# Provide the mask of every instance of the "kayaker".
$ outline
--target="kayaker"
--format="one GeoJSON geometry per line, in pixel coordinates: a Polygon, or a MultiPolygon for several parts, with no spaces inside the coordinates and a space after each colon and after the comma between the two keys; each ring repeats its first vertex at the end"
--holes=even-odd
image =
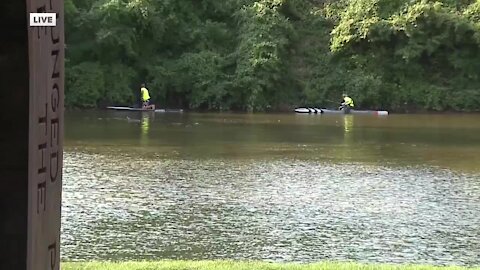
{"type": "Polygon", "coordinates": [[[144,83],[142,83],[141,86],[141,99],[143,107],[143,109],[155,109],[154,106],[155,105],[150,105],[150,97],[149,92],[144,83]]]}
{"type": "Polygon", "coordinates": [[[347,110],[347,114],[353,107],[354,109],[354,103],[353,99],[348,96],[347,94],[343,94],[342,97],[343,97],[343,101],[339,109],[345,109],[347,110]]]}

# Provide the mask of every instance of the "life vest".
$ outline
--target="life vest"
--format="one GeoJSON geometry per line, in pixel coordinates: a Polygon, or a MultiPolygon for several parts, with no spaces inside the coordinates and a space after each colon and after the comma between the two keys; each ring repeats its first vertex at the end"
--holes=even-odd
{"type": "Polygon", "coordinates": [[[354,103],[352,99],[351,98],[347,96],[348,97],[344,97],[344,101],[346,105],[349,105],[350,107],[354,107],[354,103]]]}
{"type": "Polygon", "coordinates": [[[149,93],[147,89],[144,87],[142,87],[141,90],[142,97],[142,101],[146,101],[150,99],[149,93]]]}

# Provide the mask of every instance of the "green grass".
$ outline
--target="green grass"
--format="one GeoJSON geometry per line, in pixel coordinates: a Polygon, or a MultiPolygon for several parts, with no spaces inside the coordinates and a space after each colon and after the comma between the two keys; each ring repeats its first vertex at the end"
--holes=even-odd
{"type": "Polygon", "coordinates": [[[283,264],[260,262],[224,261],[159,261],[157,262],[88,262],[84,263],[76,262],[64,262],[60,265],[62,270],[460,270],[471,269],[480,270],[480,267],[474,268],[459,267],[455,266],[444,267],[440,267],[425,265],[398,265],[376,264],[342,263],[329,262],[309,264],[283,264]]]}

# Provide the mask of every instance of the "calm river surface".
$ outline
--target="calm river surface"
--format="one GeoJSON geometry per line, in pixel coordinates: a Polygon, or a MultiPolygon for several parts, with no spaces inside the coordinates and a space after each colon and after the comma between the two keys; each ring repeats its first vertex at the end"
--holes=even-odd
{"type": "Polygon", "coordinates": [[[313,262],[325,260],[354,260],[362,262],[420,263],[480,266],[480,115],[392,115],[384,117],[366,116],[272,114],[176,114],[100,111],[100,112],[66,112],[62,233],[62,260],[201,259],[249,259],[282,262],[313,262]]]}

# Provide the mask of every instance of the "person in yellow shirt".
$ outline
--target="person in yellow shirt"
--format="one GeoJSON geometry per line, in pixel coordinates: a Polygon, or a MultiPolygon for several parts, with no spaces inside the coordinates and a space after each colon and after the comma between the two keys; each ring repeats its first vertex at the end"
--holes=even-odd
{"type": "Polygon", "coordinates": [[[343,94],[343,101],[339,109],[345,109],[347,114],[348,113],[349,113],[352,108],[354,108],[354,103],[353,99],[348,96],[347,94],[343,94]]]}
{"type": "Polygon", "coordinates": [[[141,90],[140,88],[141,94],[141,100],[143,105],[143,109],[155,109],[155,105],[150,105],[150,97],[149,92],[144,83],[141,84],[141,90]]]}

